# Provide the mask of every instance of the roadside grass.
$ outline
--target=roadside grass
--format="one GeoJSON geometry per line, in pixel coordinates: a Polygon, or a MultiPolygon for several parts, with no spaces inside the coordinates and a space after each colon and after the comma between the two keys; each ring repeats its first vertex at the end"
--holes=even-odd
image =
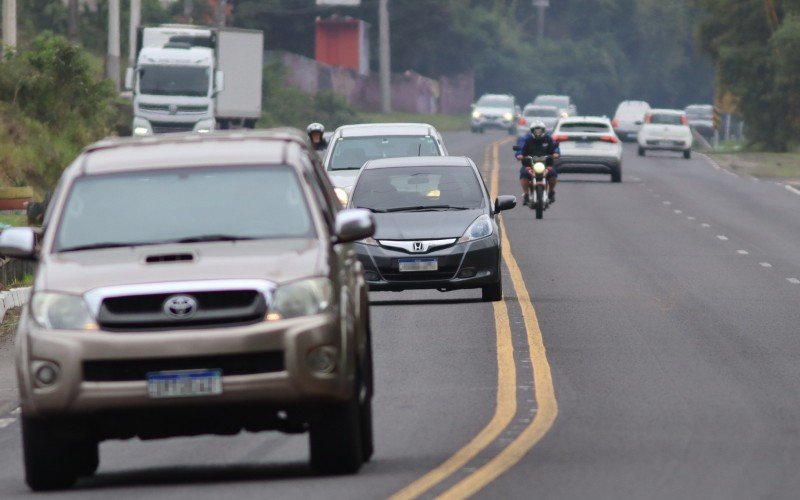
{"type": "Polygon", "coordinates": [[[0,326],[0,337],[14,332],[18,323],[21,310],[20,306],[12,309],[7,310],[0,326]]]}
{"type": "Polygon", "coordinates": [[[468,114],[458,115],[444,115],[440,114],[428,115],[395,112],[387,113],[375,113],[359,112],[357,115],[357,120],[362,123],[378,123],[395,122],[406,123],[410,122],[415,123],[427,123],[433,126],[441,132],[467,131],[470,126],[468,114]]]}
{"type": "Polygon", "coordinates": [[[11,212],[0,212],[0,228],[2,225],[17,226],[27,226],[27,218],[26,214],[22,214],[11,212]]]}
{"type": "MultiPolygon", "coordinates": [[[[33,274],[25,274],[21,280],[16,280],[8,283],[5,289],[11,289],[24,287],[28,287],[32,286],[33,282],[33,274]]],[[[1,285],[0,288],[4,288],[1,285]]]]}
{"type": "Polygon", "coordinates": [[[800,183],[800,150],[784,153],[764,152],[745,152],[732,153],[715,151],[707,153],[722,166],[736,172],[763,178],[774,178],[792,181],[800,183]]]}

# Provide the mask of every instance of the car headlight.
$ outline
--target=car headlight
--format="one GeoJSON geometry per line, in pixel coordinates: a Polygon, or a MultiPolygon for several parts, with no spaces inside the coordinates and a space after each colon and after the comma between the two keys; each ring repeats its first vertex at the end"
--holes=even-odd
{"type": "Polygon", "coordinates": [[[211,132],[211,129],[209,128],[199,128],[195,131],[199,134],[207,134],[211,132]]]}
{"type": "Polygon", "coordinates": [[[339,187],[334,187],[334,191],[338,199],[342,206],[346,206],[349,200],[349,196],[347,190],[343,188],[339,187]]]}
{"type": "Polygon", "coordinates": [[[137,126],[138,127],[134,127],[132,132],[134,136],[143,136],[150,135],[150,131],[147,127],[137,126]]]}
{"type": "Polygon", "coordinates": [[[478,217],[467,229],[462,237],[457,241],[460,243],[476,240],[490,236],[493,232],[493,228],[491,220],[488,215],[485,214],[478,217]]]}
{"type": "Polygon", "coordinates": [[[563,118],[567,118],[569,117],[569,113],[567,112],[561,112],[561,117],[563,118]]]}
{"type": "Polygon", "coordinates": [[[333,286],[330,280],[326,278],[313,278],[284,285],[277,288],[274,293],[271,307],[266,319],[271,321],[276,320],[293,318],[317,314],[327,310],[331,304],[333,296],[333,286]]]}
{"type": "Polygon", "coordinates": [[[97,330],[98,326],[91,314],[84,299],[79,296],[60,293],[38,292],[33,295],[31,302],[31,314],[35,322],[42,327],[50,329],[63,330],[97,330]]]}
{"type": "Polygon", "coordinates": [[[542,162],[538,162],[534,164],[533,169],[536,174],[540,174],[544,173],[546,169],[546,165],[542,162]]]}
{"type": "Polygon", "coordinates": [[[371,237],[366,238],[361,240],[358,240],[358,243],[361,243],[366,245],[375,246],[379,246],[379,245],[378,241],[371,237]]]}
{"type": "Polygon", "coordinates": [[[472,116],[474,119],[478,119],[482,116],[480,112],[478,111],[473,111],[472,116]]]}
{"type": "Polygon", "coordinates": [[[511,121],[513,118],[513,114],[509,112],[505,112],[507,113],[504,113],[503,118],[507,121],[511,121]]]}

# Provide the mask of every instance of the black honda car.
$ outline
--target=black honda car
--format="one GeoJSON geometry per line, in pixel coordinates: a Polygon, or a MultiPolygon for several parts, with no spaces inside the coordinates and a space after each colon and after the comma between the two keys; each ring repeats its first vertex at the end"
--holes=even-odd
{"type": "Polygon", "coordinates": [[[502,300],[500,264],[501,255],[497,221],[497,214],[516,205],[515,196],[502,196],[492,200],[475,164],[466,157],[405,157],[369,161],[363,166],[352,191],[348,206],[370,209],[375,215],[377,229],[374,237],[359,241],[356,246],[371,291],[398,291],[410,289],[437,289],[441,291],[481,288],[484,301],[502,300]]]}

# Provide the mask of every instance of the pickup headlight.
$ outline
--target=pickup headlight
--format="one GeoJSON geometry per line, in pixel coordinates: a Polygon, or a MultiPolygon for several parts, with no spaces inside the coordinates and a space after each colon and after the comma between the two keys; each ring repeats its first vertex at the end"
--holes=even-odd
{"type": "Polygon", "coordinates": [[[333,296],[333,285],[328,278],[314,278],[287,284],[279,287],[275,290],[271,307],[266,319],[271,321],[276,320],[293,318],[317,314],[325,311],[330,307],[333,296]]]}
{"type": "Polygon", "coordinates": [[[98,326],[91,314],[83,298],[79,296],[60,293],[44,292],[34,293],[31,303],[31,314],[35,322],[42,327],[50,329],[63,330],[97,330],[98,326]]]}
{"type": "Polygon", "coordinates": [[[472,114],[472,118],[477,119],[478,119],[482,116],[480,112],[478,111],[473,111],[472,114]]]}
{"type": "Polygon", "coordinates": [[[460,243],[472,241],[487,237],[493,234],[493,229],[491,220],[488,215],[485,214],[478,217],[467,229],[462,237],[457,241],[460,243]]]}

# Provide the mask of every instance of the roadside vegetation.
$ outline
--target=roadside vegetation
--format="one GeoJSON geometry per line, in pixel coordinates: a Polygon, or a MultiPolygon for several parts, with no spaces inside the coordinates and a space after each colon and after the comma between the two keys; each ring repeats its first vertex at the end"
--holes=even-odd
{"type": "Polygon", "coordinates": [[[14,332],[16,329],[21,311],[21,307],[16,307],[6,311],[0,324],[0,337],[1,337],[14,332]]]}

